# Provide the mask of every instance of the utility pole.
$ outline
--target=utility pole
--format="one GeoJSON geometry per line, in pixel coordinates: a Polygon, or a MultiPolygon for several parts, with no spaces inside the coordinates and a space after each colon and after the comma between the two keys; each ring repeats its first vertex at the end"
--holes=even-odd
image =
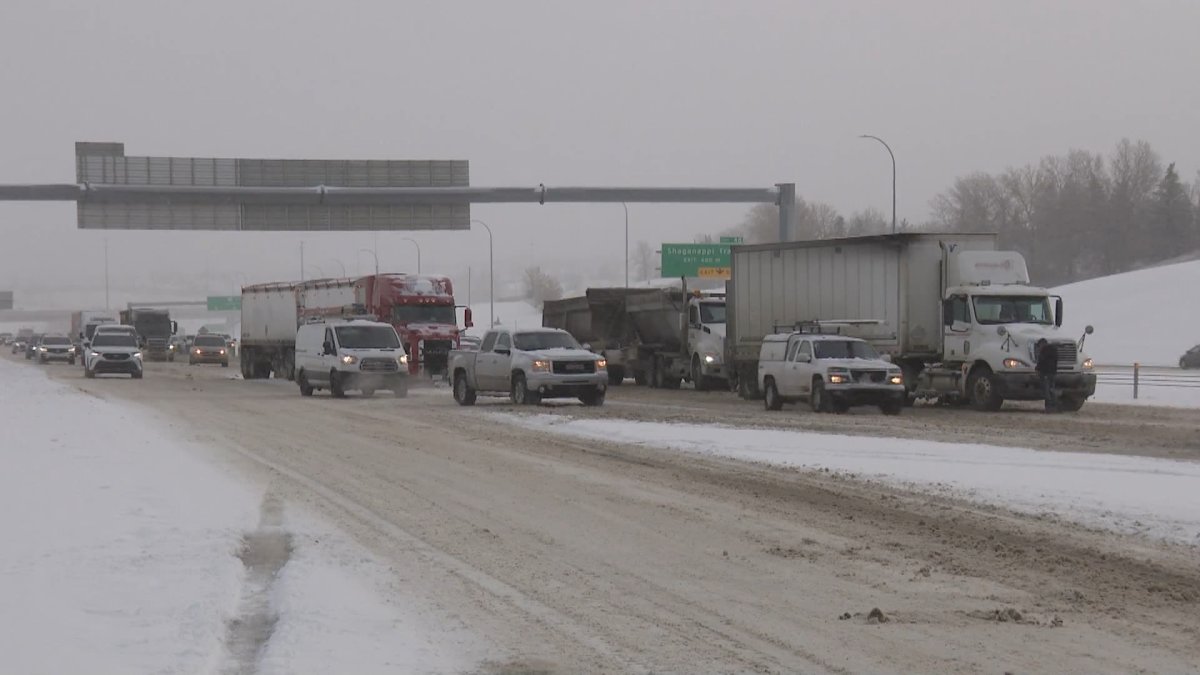
{"type": "Polygon", "coordinates": [[[624,256],[625,260],[625,288],[629,289],[629,225],[627,204],[625,202],[621,202],[624,210],[624,215],[625,219],[624,224],[624,242],[625,252],[624,256]]]}
{"type": "Polygon", "coordinates": [[[105,304],[106,310],[110,310],[110,298],[109,275],[108,239],[106,236],[104,239],[104,268],[105,290],[105,304]]]}
{"type": "Polygon", "coordinates": [[[304,243],[302,240],[300,243],[300,281],[303,282],[305,278],[304,273],[305,266],[304,265],[304,243]]]}

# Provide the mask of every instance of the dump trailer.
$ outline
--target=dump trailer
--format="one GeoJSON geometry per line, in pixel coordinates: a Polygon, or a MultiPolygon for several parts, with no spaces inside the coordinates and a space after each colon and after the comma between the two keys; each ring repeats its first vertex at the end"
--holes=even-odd
{"type": "Polygon", "coordinates": [[[1095,390],[1094,362],[1081,351],[1088,332],[1077,338],[1063,333],[1063,300],[1030,282],[1024,258],[1018,252],[997,250],[995,234],[906,233],[887,235],[732,247],[732,277],[727,284],[729,321],[726,357],[742,396],[757,397],[758,356],[764,336],[807,325],[866,339],[902,368],[910,402],[918,398],[996,411],[1005,401],[1042,399],[1041,382],[1035,370],[1037,344],[1043,338],[1055,346],[1059,355],[1056,383],[1063,408],[1076,411],[1095,390]]]}
{"type": "Polygon", "coordinates": [[[107,324],[115,324],[118,320],[118,313],[106,310],[81,310],[72,313],[70,335],[76,341],[85,346],[89,344],[97,326],[107,324]]]}
{"type": "Polygon", "coordinates": [[[659,293],[659,289],[630,288],[590,288],[581,296],[545,302],[543,308],[543,326],[565,330],[592,351],[605,356],[610,385],[620,385],[627,376],[633,376],[639,384],[646,384],[649,371],[642,367],[638,367],[636,349],[629,349],[638,345],[638,338],[626,307],[627,297],[659,293]]]}
{"type": "Polygon", "coordinates": [[[131,308],[120,312],[119,316],[122,324],[132,326],[137,333],[140,345],[144,351],[147,360],[159,361],[174,360],[168,349],[170,339],[177,331],[177,323],[171,320],[169,310],[163,309],[141,308],[131,308]]]}

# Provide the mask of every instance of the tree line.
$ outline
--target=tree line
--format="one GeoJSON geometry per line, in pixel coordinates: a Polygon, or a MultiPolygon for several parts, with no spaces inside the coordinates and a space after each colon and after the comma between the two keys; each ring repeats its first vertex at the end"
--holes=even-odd
{"type": "MultiPolygon", "coordinates": [[[[1200,172],[1190,188],[1180,176],[1174,163],[1165,164],[1148,142],[1121,140],[1108,156],[1081,150],[1043,157],[1040,161],[994,173],[976,172],[957,178],[951,187],[931,200],[931,219],[923,223],[901,222],[899,229],[906,231],[995,232],[1002,248],[1016,250],[1026,257],[1032,278],[1040,284],[1054,285],[1131,270],[1193,254],[1200,249],[1200,172]]],[[[845,218],[829,205],[797,198],[794,240],[878,234],[890,231],[890,221],[875,209],[866,209],[845,218]]],[[[775,206],[759,205],[751,209],[742,222],[721,234],[743,236],[748,243],[764,243],[778,240],[778,216],[775,206]]]]}

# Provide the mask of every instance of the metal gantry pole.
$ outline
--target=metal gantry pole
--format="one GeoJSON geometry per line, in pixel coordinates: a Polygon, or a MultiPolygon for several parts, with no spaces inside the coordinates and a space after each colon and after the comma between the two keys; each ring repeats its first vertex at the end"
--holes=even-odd
{"type": "Polygon", "coordinates": [[[106,311],[110,309],[110,297],[109,274],[108,240],[106,236],[104,239],[104,270],[105,292],[105,303],[106,311]]]}
{"type": "Polygon", "coordinates": [[[626,202],[621,202],[624,212],[624,245],[625,249],[624,256],[625,269],[624,288],[629,289],[629,227],[628,208],[626,202]]]}
{"type": "Polygon", "coordinates": [[[470,223],[477,223],[483,226],[487,232],[489,237],[489,300],[490,306],[489,329],[495,326],[494,299],[494,257],[493,234],[489,227],[484,221],[477,219],[472,219],[470,223]]]}
{"type": "Polygon", "coordinates": [[[894,235],[897,231],[896,200],[896,164],[894,154],[888,144],[882,139],[873,135],[863,134],[859,137],[873,139],[881,143],[887,150],[891,158],[892,166],[892,232],[894,235]]]}

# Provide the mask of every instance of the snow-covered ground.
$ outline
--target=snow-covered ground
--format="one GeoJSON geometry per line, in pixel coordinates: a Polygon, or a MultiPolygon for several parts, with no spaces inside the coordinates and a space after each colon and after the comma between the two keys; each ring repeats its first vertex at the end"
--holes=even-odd
{"type": "MultiPolygon", "coordinates": [[[[245,535],[260,529],[262,490],[233,477],[204,458],[207,449],[191,443],[147,410],[95,397],[47,379],[41,370],[0,360],[0,530],[5,537],[0,552],[0,671],[15,673],[213,673],[229,666],[232,655],[226,646],[229,622],[245,612],[249,576],[239,556],[245,535]]],[[[288,505],[276,526],[291,532],[293,551],[263,596],[269,613],[279,617],[256,672],[295,673],[458,672],[470,637],[436,630],[435,619],[386,594],[391,572],[317,519],[288,505]]],[[[112,386],[140,386],[140,382],[120,378],[112,386]]]]}
{"type": "Polygon", "coordinates": [[[596,419],[573,419],[565,416],[492,413],[494,418],[507,423],[574,437],[653,446],[779,465],[833,470],[904,486],[944,493],[1036,514],[1046,513],[1084,524],[1200,546],[1200,463],[1103,454],[1059,453],[1004,447],[785,431],[596,419]]]}
{"type": "Polygon", "coordinates": [[[1200,341],[1200,313],[1187,298],[1200,286],[1200,261],[1191,261],[1098,278],[1053,289],[1063,297],[1065,305],[1065,325],[1071,334],[1082,335],[1085,325],[1092,324],[1097,332],[1087,338],[1086,349],[1099,365],[1129,365],[1135,363],[1158,366],[1177,366],[1181,355],[1200,341]]]}

